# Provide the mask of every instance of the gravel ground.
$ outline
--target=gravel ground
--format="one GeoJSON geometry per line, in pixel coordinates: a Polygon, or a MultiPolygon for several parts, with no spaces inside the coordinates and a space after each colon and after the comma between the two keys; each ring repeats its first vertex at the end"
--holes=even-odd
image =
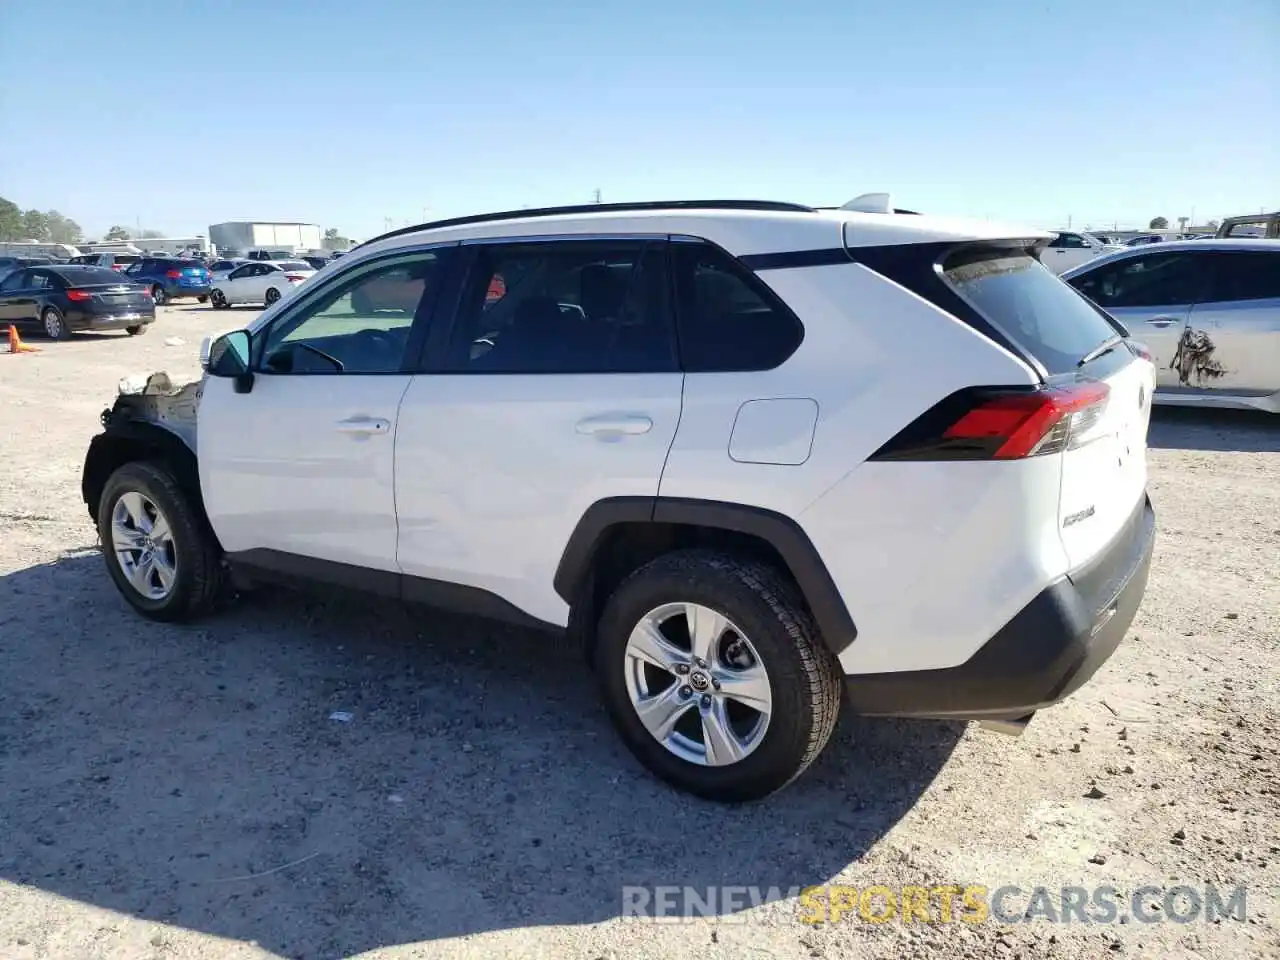
{"type": "Polygon", "coordinates": [[[107,578],[78,490],[82,454],[121,376],[158,369],[192,376],[199,337],[248,321],[253,311],[219,314],[195,305],[165,308],[147,336],[87,335],[0,362],[0,958],[161,958],[180,957],[700,957],[1255,957],[1280,955],[1280,781],[1275,746],[1280,727],[1280,418],[1157,410],[1150,459],[1160,535],[1148,594],[1127,642],[1091,683],[1067,703],[1040,715],[1020,740],[948,723],[845,720],[823,758],[793,788],[762,804],[730,810],[677,795],[643,773],[615,739],[580,659],[543,637],[430,612],[268,593],[192,627],[150,625],[129,612],[107,578]],[[1035,923],[800,923],[796,901],[677,924],[621,918],[623,885],[835,885],[1115,886],[1248,885],[1245,921],[1099,925],[1035,923]]]}

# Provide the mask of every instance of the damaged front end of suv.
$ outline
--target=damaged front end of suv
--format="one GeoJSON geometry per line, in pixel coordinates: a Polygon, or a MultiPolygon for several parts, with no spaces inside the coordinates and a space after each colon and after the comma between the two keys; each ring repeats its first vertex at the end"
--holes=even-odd
{"type": "Polygon", "coordinates": [[[201,504],[196,453],[197,411],[203,386],[203,378],[176,386],[167,374],[162,371],[121,380],[113,406],[102,411],[100,419],[104,429],[91,440],[85,459],[82,477],[82,495],[91,518],[97,525],[102,492],[108,479],[121,465],[136,461],[156,462],[167,467],[194,504],[201,504]]]}

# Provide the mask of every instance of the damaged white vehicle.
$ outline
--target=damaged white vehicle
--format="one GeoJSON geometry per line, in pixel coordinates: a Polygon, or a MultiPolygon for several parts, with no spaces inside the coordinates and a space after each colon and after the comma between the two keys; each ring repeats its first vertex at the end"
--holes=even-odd
{"type": "Polygon", "coordinates": [[[1148,352],[1040,262],[1049,235],[1025,228],[909,214],[876,193],[833,209],[760,201],[598,204],[461,218],[395,231],[362,246],[209,348],[202,382],[178,388],[159,375],[117,399],[84,463],[83,495],[102,539],[107,568],[129,604],[152,619],[186,620],[210,609],[228,577],[308,581],[481,614],[569,635],[589,655],[614,722],[628,747],[655,774],[699,796],[733,802],[765,797],[800,776],[829,740],[843,704],[862,714],[975,719],[1013,733],[1086,682],[1122,641],[1144,595],[1156,525],[1146,488],[1146,437],[1155,378],[1148,352]]]}

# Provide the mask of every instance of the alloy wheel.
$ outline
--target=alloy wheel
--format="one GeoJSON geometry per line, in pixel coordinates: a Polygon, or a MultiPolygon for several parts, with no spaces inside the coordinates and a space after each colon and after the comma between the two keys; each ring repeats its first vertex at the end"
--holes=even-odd
{"type": "Polygon", "coordinates": [[[763,662],[748,638],[727,617],[708,607],[693,603],[672,603],[655,608],[638,621],[627,642],[624,659],[626,688],[638,718],[651,735],[671,753],[691,763],[706,766],[724,766],[739,762],[759,747],[767,732],[772,708],[771,684],[763,662]]]}
{"type": "Polygon", "coordinates": [[[61,339],[63,328],[63,320],[54,310],[47,310],[43,316],[43,324],[46,335],[51,339],[61,339]]]}
{"type": "Polygon", "coordinates": [[[121,569],[133,589],[148,600],[164,600],[174,588],[177,571],[176,547],[168,520],[151,499],[138,492],[125,492],[117,501],[112,513],[111,526],[111,545],[121,569]]]}

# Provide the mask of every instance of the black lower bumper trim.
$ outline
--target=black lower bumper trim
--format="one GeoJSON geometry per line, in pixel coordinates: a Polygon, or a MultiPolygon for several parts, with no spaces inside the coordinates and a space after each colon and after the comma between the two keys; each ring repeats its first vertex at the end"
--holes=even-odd
{"type": "Polygon", "coordinates": [[[1132,517],[1096,559],[1046,588],[964,664],[944,669],[847,676],[846,682],[851,708],[862,714],[961,719],[1014,719],[1062,700],[1080,688],[1114,652],[1133,620],[1145,591],[1155,536],[1154,511],[1145,496],[1132,517]]]}

